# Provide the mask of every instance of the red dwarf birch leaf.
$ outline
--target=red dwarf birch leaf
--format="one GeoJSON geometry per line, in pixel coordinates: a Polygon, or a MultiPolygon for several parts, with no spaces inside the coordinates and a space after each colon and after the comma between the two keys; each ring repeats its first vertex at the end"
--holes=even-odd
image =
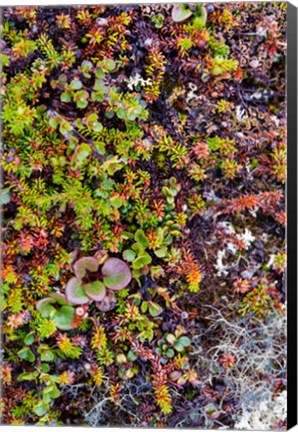
{"type": "Polygon", "coordinates": [[[131,280],[131,273],[130,269],[126,263],[120,259],[116,258],[109,258],[104,264],[102,268],[102,273],[104,276],[103,283],[109,288],[113,290],[120,290],[124,288],[128,285],[131,280]]]}
{"type": "Polygon", "coordinates": [[[80,279],[84,278],[86,274],[86,270],[90,271],[91,272],[96,272],[98,268],[99,264],[97,260],[93,257],[84,257],[80,259],[74,264],[74,272],[77,278],[80,279]]]}
{"type": "Polygon", "coordinates": [[[75,304],[84,304],[89,302],[90,300],[88,296],[86,294],[83,288],[81,280],[80,280],[76,278],[73,278],[68,281],[66,288],[66,297],[69,302],[75,304]]]}
{"type": "Polygon", "coordinates": [[[117,302],[116,296],[115,295],[113,291],[109,291],[108,289],[107,294],[103,300],[99,302],[96,302],[96,305],[99,310],[103,312],[107,312],[111,310],[116,306],[117,302]]]}
{"type": "Polygon", "coordinates": [[[182,22],[189,18],[193,13],[191,10],[184,5],[182,4],[177,5],[173,6],[172,13],[172,17],[173,21],[178,22],[182,22]]]}

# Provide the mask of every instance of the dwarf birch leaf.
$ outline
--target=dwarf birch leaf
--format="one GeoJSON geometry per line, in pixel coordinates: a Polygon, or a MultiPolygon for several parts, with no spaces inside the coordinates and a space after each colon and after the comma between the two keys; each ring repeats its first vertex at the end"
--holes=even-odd
{"type": "Polygon", "coordinates": [[[135,269],[139,269],[148,264],[152,261],[152,260],[149,254],[146,253],[146,254],[139,256],[133,261],[133,268],[135,269]]]}
{"type": "Polygon", "coordinates": [[[155,303],[151,303],[149,306],[149,312],[152,317],[155,317],[159,315],[163,312],[163,310],[161,306],[155,303]]]}
{"type": "Polygon", "coordinates": [[[148,308],[148,303],[145,301],[144,301],[141,306],[141,310],[143,313],[147,313],[146,312],[148,308]]]}
{"type": "Polygon", "coordinates": [[[41,312],[42,316],[46,318],[51,317],[53,316],[56,311],[56,310],[52,304],[55,303],[55,300],[51,298],[46,298],[39,300],[36,304],[36,308],[41,312]]]}
{"type": "Polygon", "coordinates": [[[147,247],[149,243],[146,237],[144,232],[140,229],[136,231],[135,236],[135,241],[142,245],[145,249],[147,247]]]}
{"type": "Polygon", "coordinates": [[[10,201],[9,188],[5,188],[0,191],[0,203],[2,204],[6,204],[10,201]]]}
{"type": "Polygon", "coordinates": [[[107,294],[103,300],[99,302],[96,302],[96,305],[99,310],[103,312],[107,312],[111,310],[116,306],[117,302],[116,296],[115,295],[113,291],[108,291],[107,294]]]}
{"type": "Polygon", "coordinates": [[[104,264],[102,268],[102,273],[104,276],[103,283],[109,288],[113,290],[120,290],[124,288],[128,285],[131,280],[131,273],[130,269],[126,263],[120,259],[116,258],[109,258],[104,264]]]}
{"type": "Polygon", "coordinates": [[[165,352],[165,356],[169,358],[170,358],[174,357],[175,353],[173,349],[172,348],[168,348],[165,352]]]}
{"type": "Polygon", "coordinates": [[[129,262],[133,261],[136,256],[136,253],[133,251],[129,249],[123,252],[123,258],[127,261],[129,262]]]}
{"type": "Polygon", "coordinates": [[[99,264],[97,260],[93,257],[84,257],[80,259],[74,264],[74,272],[77,278],[79,279],[83,279],[86,274],[87,270],[91,272],[96,272],[98,268],[99,264]]]}
{"type": "Polygon", "coordinates": [[[19,358],[26,360],[30,362],[34,362],[35,358],[35,356],[29,347],[25,347],[18,351],[18,354],[19,358]]]}
{"type": "Polygon", "coordinates": [[[169,333],[165,338],[167,342],[171,344],[172,346],[176,340],[175,336],[173,334],[169,333]]]}
{"type": "Polygon", "coordinates": [[[162,247],[159,249],[154,251],[155,255],[160,258],[162,258],[166,256],[167,252],[167,248],[163,246],[164,247],[162,247]]]}
{"type": "Polygon", "coordinates": [[[182,22],[189,18],[193,13],[191,10],[184,5],[182,4],[177,5],[173,6],[172,13],[172,17],[173,21],[178,22],[182,22]]]}
{"type": "Polygon", "coordinates": [[[41,353],[41,361],[51,362],[55,360],[55,356],[53,352],[49,351],[44,351],[46,352],[41,353]]]}
{"type": "Polygon", "coordinates": [[[23,372],[25,373],[20,374],[17,379],[19,381],[34,380],[35,382],[36,378],[33,373],[23,372]]]}
{"type": "Polygon", "coordinates": [[[191,345],[191,339],[189,337],[185,336],[181,336],[178,340],[180,344],[181,344],[185,347],[187,347],[191,345]]]}
{"type": "Polygon", "coordinates": [[[74,90],[80,90],[82,87],[82,82],[78,79],[73,79],[70,84],[70,87],[74,90]]]}
{"type": "Polygon", "coordinates": [[[70,102],[71,100],[71,93],[70,93],[66,91],[62,93],[60,97],[60,98],[62,102],[70,102]]]}
{"type": "Polygon", "coordinates": [[[89,298],[86,294],[82,286],[81,280],[80,280],[76,278],[73,278],[68,281],[66,288],[66,295],[67,299],[70,303],[77,304],[83,304],[88,303],[89,299],[89,298]]]}
{"type": "Polygon", "coordinates": [[[92,300],[99,301],[103,300],[106,294],[106,289],[103,283],[99,281],[95,281],[84,285],[84,289],[86,293],[92,300]]]}
{"type": "Polygon", "coordinates": [[[55,292],[50,294],[50,298],[54,299],[56,303],[60,304],[61,305],[67,305],[67,301],[65,295],[61,294],[63,293],[55,292]]]}
{"type": "Polygon", "coordinates": [[[174,344],[174,348],[179,352],[183,351],[184,349],[183,343],[182,345],[179,341],[179,340],[174,344]]]}
{"type": "Polygon", "coordinates": [[[69,306],[64,306],[60,309],[61,310],[56,312],[54,316],[54,320],[58,328],[62,330],[68,330],[72,329],[72,322],[74,318],[75,311],[73,307],[69,306]]]}
{"type": "Polygon", "coordinates": [[[40,417],[46,414],[47,410],[49,409],[49,405],[47,403],[40,401],[33,409],[34,413],[40,417]]]}
{"type": "Polygon", "coordinates": [[[107,59],[102,61],[102,66],[105,71],[109,72],[113,72],[115,70],[116,66],[116,64],[114,60],[110,59],[107,59]]]}
{"type": "Polygon", "coordinates": [[[34,335],[31,333],[29,333],[29,335],[28,333],[24,339],[24,343],[27,345],[31,345],[34,341],[34,335]]]}

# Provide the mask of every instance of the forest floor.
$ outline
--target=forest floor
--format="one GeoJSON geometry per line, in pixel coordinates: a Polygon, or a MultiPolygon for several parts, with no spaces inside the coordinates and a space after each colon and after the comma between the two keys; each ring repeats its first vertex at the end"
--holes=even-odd
{"type": "Polygon", "coordinates": [[[2,421],[6,424],[271,429],[286,429],[285,250],[286,102],[285,98],[286,2],[218,3],[51,7],[4,7],[1,38],[3,146],[2,159],[4,185],[0,197],[3,208],[3,277],[2,330],[4,354],[2,365],[3,398],[2,421]]]}

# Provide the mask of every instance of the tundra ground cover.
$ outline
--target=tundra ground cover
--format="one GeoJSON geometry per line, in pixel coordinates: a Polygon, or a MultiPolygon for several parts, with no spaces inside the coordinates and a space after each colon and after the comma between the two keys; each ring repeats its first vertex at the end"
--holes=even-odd
{"type": "Polygon", "coordinates": [[[2,422],[8,424],[176,427],[270,429],[285,429],[286,364],[285,339],[285,195],[286,131],[285,98],[286,3],[241,3],[88,6],[4,8],[1,41],[3,142],[2,162],[4,182],[0,200],[3,206],[2,330],[4,351],[2,365],[2,422]]]}

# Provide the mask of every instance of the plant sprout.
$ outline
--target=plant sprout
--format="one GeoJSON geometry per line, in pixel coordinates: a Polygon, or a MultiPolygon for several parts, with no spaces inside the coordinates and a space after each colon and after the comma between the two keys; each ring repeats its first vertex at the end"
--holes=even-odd
{"type": "Polygon", "coordinates": [[[100,272],[98,272],[99,262],[93,257],[83,257],[74,264],[74,272],[76,277],[71,278],[66,285],[66,297],[69,303],[80,305],[93,301],[97,302],[97,306],[100,310],[105,311],[111,310],[116,305],[116,298],[113,292],[124,288],[131,282],[131,272],[129,267],[123,260],[116,258],[108,258],[103,265],[100,272]]]}

